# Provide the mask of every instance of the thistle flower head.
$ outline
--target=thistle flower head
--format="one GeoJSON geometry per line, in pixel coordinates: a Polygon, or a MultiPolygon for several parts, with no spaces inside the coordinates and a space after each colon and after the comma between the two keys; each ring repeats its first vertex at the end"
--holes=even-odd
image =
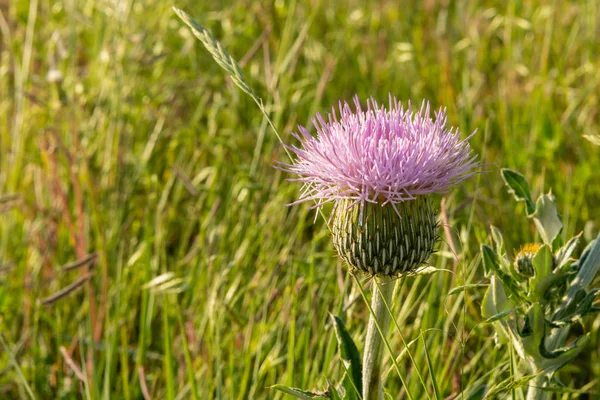
{"type": "Polygon", "coordinates": [[[470,177],[478,165],[467,139],[462,139],[455,129],[447,127],[447,118],[444,110],[437,111],[432,120],[429,104],[424,101],[419,111],[413,112],[410,105],[406,110],[396,99],[390,97],[388,110],[371,99],[367,102],[367,109],[363,110],[356,96],[354,112],[347,103],[340,103],[338,116],[334,110],[325,118],[318,114],[313,123],[318,134],[314,137],[303,127],[299,127],[300,134],[294,134],[301,146],[285,146],[294,153],[297,159],[291,164],[280,163],[280,168],[298,176],[293,179],[304,184],[302,193],[297,203],[312,200],[317,208],[328,202],[334,202],[331,224],[334,244],[339,254],[352,268],[373,275],[394,276],[413,272],[431,255],[436,239],[436,216],[427,194],[445,192],[452,186],[470,177]]]}
{"type": "Polygon", "coordinates": [[[303,127],[299,127],[300,134],[294,134],[302,146],[287,146],[298,158],[293,164],[281,164],[282,169],[299,176],[295,180],[304,183],[304,189],[298,202],[314,200],[318,206],[328,202],[343,199],[352,199],[356,203],[395,204],[432,193],[441,193],[474,174],[474,168],[478,165],[469,145],[468,138],[463,140],[455,129],[447,127],[447,118],[444,109],[435,113],[435,119],[431,119],[429,103],[424,101],[419,111],[413,112],[410,105],[407,110],[395,99],[390,97],[389,111],[371,98],[367,103],[367,110],[362,110],[358,97],[354,97],[356,112],[346,103],[339,103],[339,119],[334,109],[326,118],[318,114],[313,123],[318,134],[314,137],[303,127]]]}

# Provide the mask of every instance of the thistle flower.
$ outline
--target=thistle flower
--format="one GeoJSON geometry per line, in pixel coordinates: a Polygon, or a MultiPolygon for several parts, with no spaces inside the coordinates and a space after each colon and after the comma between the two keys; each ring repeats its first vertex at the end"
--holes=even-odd
{"type": "Polygon", "coordinates": [[[396,276],[414,272],[431,255],[437,236],[436,215],[428,195],[432,193],[442,193],[471,176],[478,164],[466,138],[462,140],[457,129],[447,127],[447,118],[444,110],[437,111],[432,120],[429,103],[424,102],[418,112],[413,112],[410,105],[406,110],[395,98],[389,97],[389,109],[378,105],[374,99],[368,100],[366,111],[361,108],[358,97],[354,97],[355,111],[346,103],[339,103],[339,119],[334,108],[325,120],[319,113],[313,121],[318,136],[312,136],[305,127],[299,127],[300,134],[294,134],[301,146],[285,146],[298,157],[292,164],[279,164],[282,170],[298,175],[294,180],[304,184],[300,198],[296,203],[315,200],[317,208],[334,201],[331,223],[334,245],[342,258],[354,269],[363,271],[371,275],[396,276]]]}

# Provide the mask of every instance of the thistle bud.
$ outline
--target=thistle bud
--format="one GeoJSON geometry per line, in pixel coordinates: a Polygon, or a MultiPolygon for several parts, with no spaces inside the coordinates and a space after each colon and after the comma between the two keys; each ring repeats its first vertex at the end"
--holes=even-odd
{"type": "Polygon", "coordinates": [[[332,227],[333,243],[339,255],[353,269],[375,276],[393,276],[406,275],[413,272],[428,259],[432,252],[437,238],[437,230],[436,215],[429,199],[425,196],[420,196],[414,200],[402,202],[394,205],[388,204],[383,206],[379,204],[366,202],[361,206],[352,205],[352,200],[340,200],[335,203],[332,218],[332,227]]]}
{"type": "Polygon", "coordinates": [[[540,244],[526,244],[516,253],[514,262],[514,266],[517,272],[522,276],[526,278],[533,277],[535,273],[533,263],[533,258],[541,246],[540,244]]]}

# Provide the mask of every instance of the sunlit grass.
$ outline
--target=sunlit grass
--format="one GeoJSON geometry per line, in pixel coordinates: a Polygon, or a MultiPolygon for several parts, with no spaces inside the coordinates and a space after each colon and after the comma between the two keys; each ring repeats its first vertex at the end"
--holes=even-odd
{"type": "MultiPolygon", "coordinates": [[[[298,189],[271,165],[287,157],[255,102],[238,89],[171,10],[171,2],[0,1],[0,328],[3,347],[0,353],[0,398],[78,398],[182,398],[280,398],[284,395],[267,388],[277,383],[321,390],[344,374],[328,312],[341,316],[358,344],[365,333],[368,310],[354,281],[334,255],[325,222],[306,206],[284,207],[296,198],[298,189]],[[90,282],[46,306],[40,302],[85,275],[85,267],[63,272],[60,267],[92,253],[98,254],[90,282]]],[[[489,223],[501,228],[509,249],[533,239],[530,224],[515,222],[514,204],[500,180],[499,166],[520,170],[529,180],[535,193],[551,187],[563,206],[564,237],[586,230],[586,242],[598,231],[600,204],[599,152],[583,135],[597,135],[600,82],[598,3],[591,0],[550,4],[546,2],[431,2],[397,3],[261,2],[240,1],[230,5],[175,3],[200,21],[240,64],[246,77],[285,142],[298,124],[307,125],[311,116],[355,95],[386,100],[389,93],[418,104],[424,98],[448,109],[450,121],[465,134],[479,129],[471,143],[484,160],[486,172],[447,197],[443,210],[448,228],[431,263],[438,268],[453,271],[406,279],[398,290],[389,344],[396,356],[398,371],[388,356],[386,388],[396,399],[403,396],[400,374],[415,399],[434,397],[433,375],[442,397],[455,397],[514,378],[510,353],[495,348],[491,326],[482,323],[478,307],[484,290],[471,289],[446,296],[456,286],[485,282],[478,254],[479,244],[487,241],[489,223]]],[[[600,359],[596,350],[600,319],[584,321],[594,340],[577,362],[560,373],[561,382],[575,389],[600,379],[600,359]]]]}

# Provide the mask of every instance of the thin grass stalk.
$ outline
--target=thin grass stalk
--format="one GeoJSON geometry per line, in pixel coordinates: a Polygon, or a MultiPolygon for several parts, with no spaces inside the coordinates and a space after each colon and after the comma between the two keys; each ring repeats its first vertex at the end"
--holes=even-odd
{"type": "MultiPolygon", "coordinates": [[[[409,347],[411,343],[407,343],[398,322],[391,309],[392,305],[391,303],[385,302],[386,308],[396,329],[395,332],[398,333],[404,347],[404,349],[396,359],[394,353],[390,353],[391,357],[397,360],[405,353],[407,354],[413,366],[415,366],[415,371],[421,383],[425,393],[428,399],[430,399],[429,393],[427,391],[427,386],[419,369],[416,363],[412,353],[409,347]]],[[[399,293],[404,282],[404,279],[397,279],[395,285],[394,292],[399,293]]],[[[387,373],[384,375],[387,376],[387,373]]]]}
{"type": "Polygon", "coordinates": [[[384,345],[384,336],[388,330],[390,319],[390,314],[387,308],[386,304],[391,304],[392,297],[394,289],[394,282],[391,278],[385,277],[374,277],[378,281],[373,286],[373,292],[371,304],[372,311],[370,314],[364,351],[363,362],[363,400],[381,400],[383,397],[382,371],[381,367],[384,345]]]}

